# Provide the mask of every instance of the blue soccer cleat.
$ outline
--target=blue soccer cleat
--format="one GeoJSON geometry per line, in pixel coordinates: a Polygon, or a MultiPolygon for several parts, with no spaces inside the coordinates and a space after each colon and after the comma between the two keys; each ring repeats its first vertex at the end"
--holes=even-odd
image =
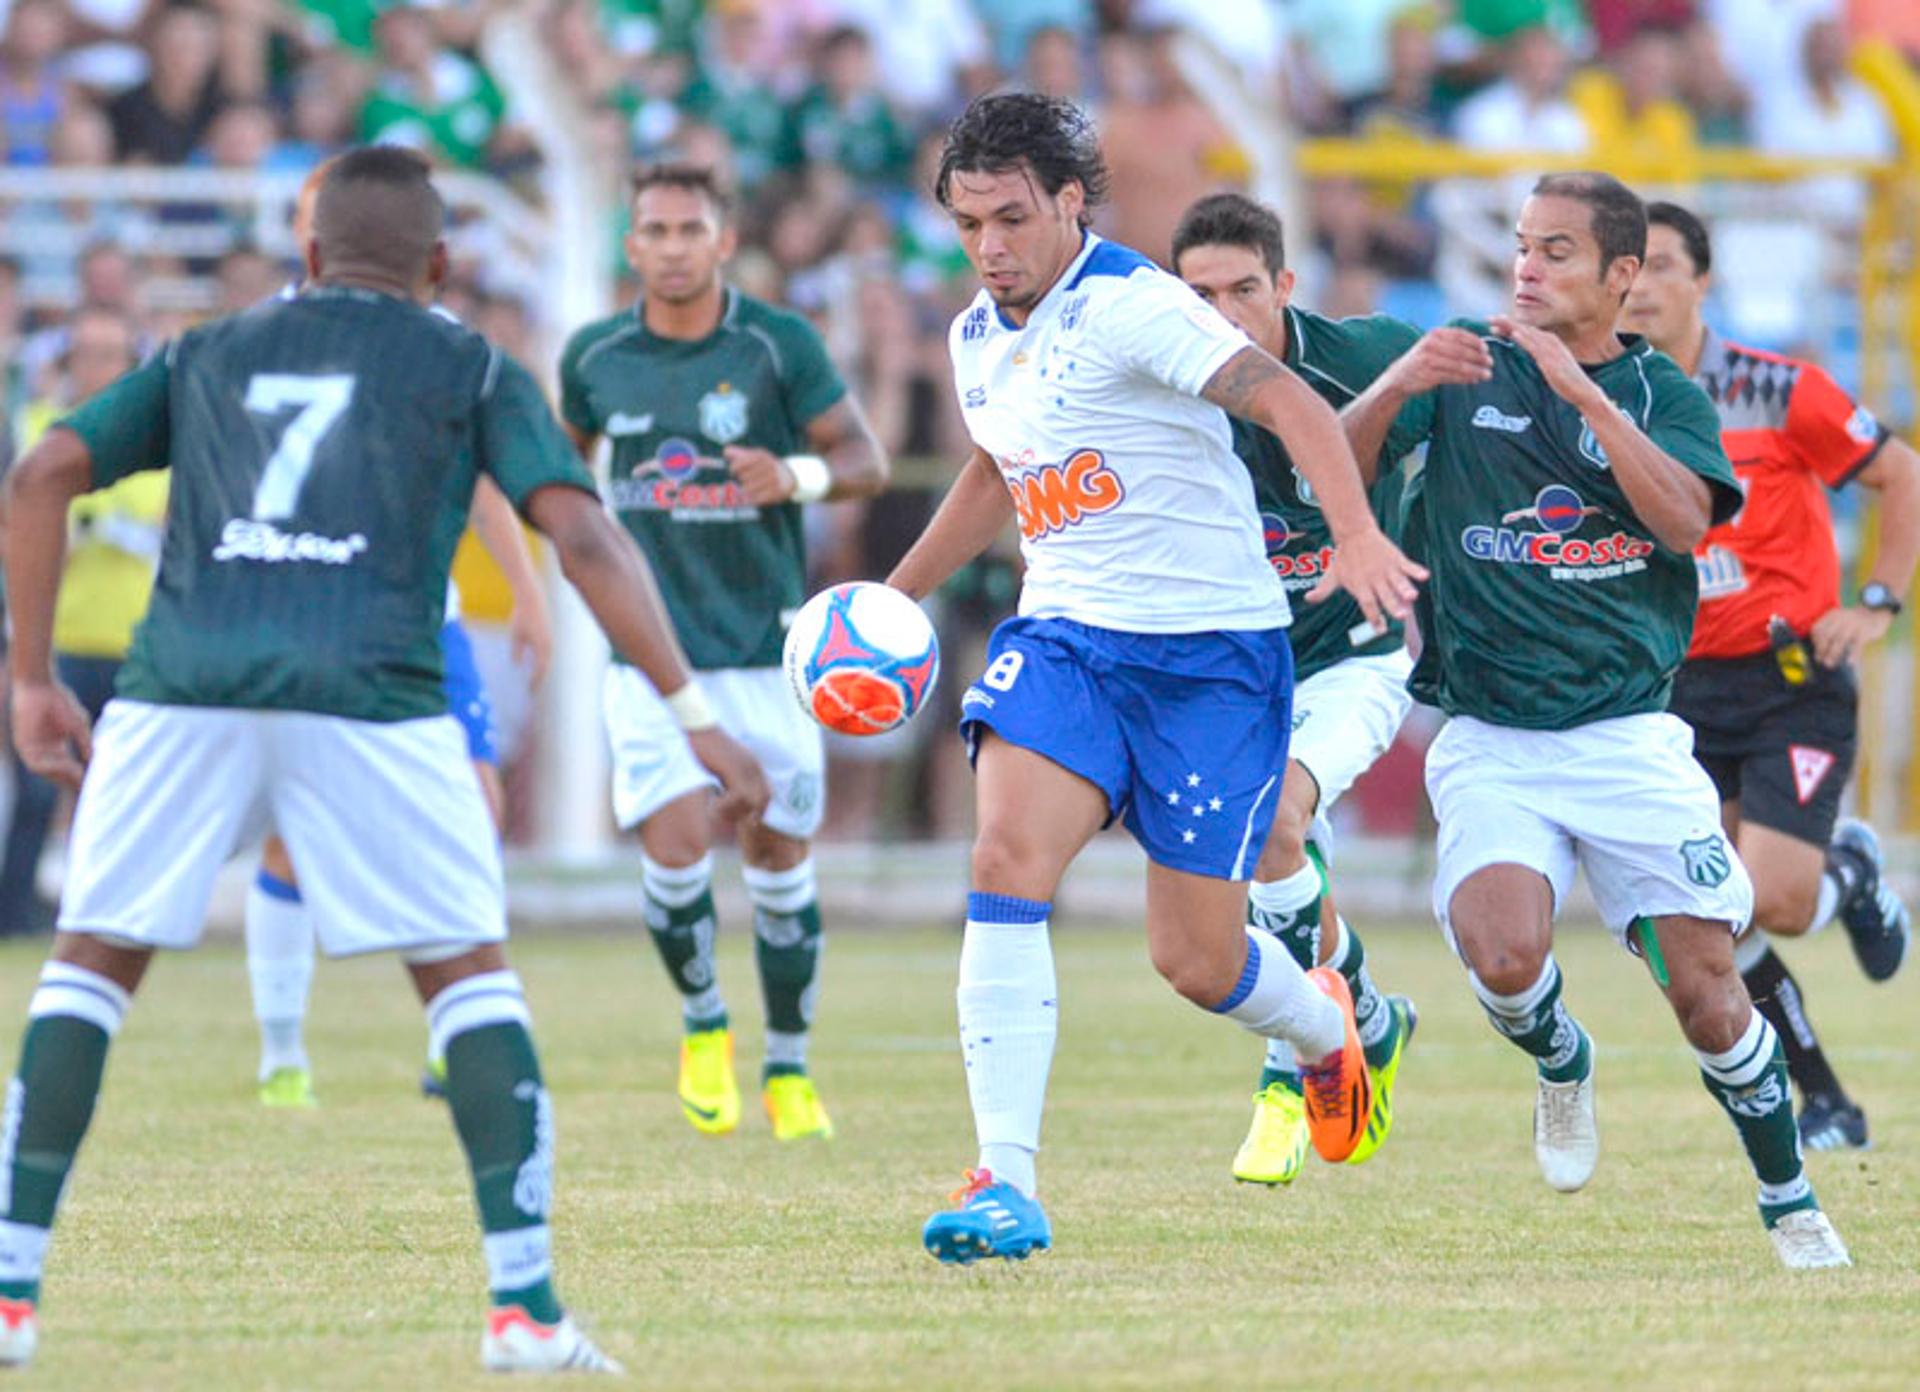
{"type": "Polygon", "coordinates": [[[929,1253],[944,1263],[968,1264],[983,1258],[1026,1259],[1033,1251],[1051,1248],[1051,1227],[1038,1202],[1020,1193],[1012,1184],[996,1181],[987,1169],[967,1171],[967,1184],[953,1195],[956,1208],[932,1216],[923,1227],[923,1241],[929,1253]]]}

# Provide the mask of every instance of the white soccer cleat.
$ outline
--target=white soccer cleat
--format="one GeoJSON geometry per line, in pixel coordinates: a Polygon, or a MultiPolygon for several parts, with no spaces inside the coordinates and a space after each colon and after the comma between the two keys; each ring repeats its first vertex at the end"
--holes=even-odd
{"type": "Polygon", "coordinates": [[[1790,1270],[1811,1270],[1853,1266],[1850,1254],[1826,1215],[1820,1209],[1803,1209],[1785,1215],[1768,1230],[1776,1251],[1784,1265],[1790,1270]]]}
{"type": "Polygon", "coordinates": [[[0,1367],[17,1367],[29,1364],[36,1350],[38,1340],[37,1311],[33,1301],[0,1298],[0,1367]]]}
{"type": "Polygon", "coordinates": [[[1537,1162],[1548,1185],[1559,1192],[1572,1193],[1587,1185],[1596,1168],[1599,1146],[1595,1110],[1593,1065],[1584,1079],[1561,1083],[1538,1079],[1534,1120],[1534,1143],[1537,1162]]]}
{"type": "Polygon", "coordinates": [[[557,1324],[541,1324],[519,1306],[507,1306],[490,1311],[481,1351],[483,1365],[489,1371],[507,1373],[569,1372],[623,1374],[623,1366],[606,1355],[582,1332],[570,1316],[563,1316],[557,1324]]]}

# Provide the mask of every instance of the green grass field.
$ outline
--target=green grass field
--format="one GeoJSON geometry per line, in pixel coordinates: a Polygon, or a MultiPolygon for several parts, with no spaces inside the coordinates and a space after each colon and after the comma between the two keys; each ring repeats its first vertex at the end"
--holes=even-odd
{"type": "MultiPolygon", "coordinates": [[[[1792,1276],[1780,1270],[1754,1215],[1751,1180],[1735,1141],[1641,969],[1594,929],[1562,933],[1569,1001],[1599,1039],[1603,1162],[1587,1192],[1560,1197],[1538,1180],[1529,1144],[1531,1068],[1490,1032],[1435,932],[1412,928],[1370,934],[1378,980],[1419,997],[1423,1028],[1403,1072],[1398,1129],[1366,1168],[1311,1166],[1290,1190],[1236,1187],[1227,1174],[1257,1067],[1258,1041],[1181,1003],[1153,976],[1137,931],[1057,933],[1064,1010],[1041,1171],[1057,1248],[1023,1265],[947,1270],[919,1249],[917,1229],[971,1162],[971,1129],[951,1021],[957,934],[842,931],[830,944],[815,1069],[840,1130],[832,1145],[777,1149],[756,1106],[732,1138],[699,1138],[679,1118],[671,1091],[677,1015],[650,948],[639,936],[531,936],[517,946],[560,1116],[560,1289],[642,1384],[664,1388],[1683,1387],[1687,1390],[1920,1386],[1920,1024],[1911,979],[1866,987],[1836,932],[1792,957],[1843,1074],[1872,1111],[1874,1152],[1811,1158],[1816,1184],[1857,1258],[1855,1270],[1792,1276]]],[[[364,960],[321,968],[312,1033],[323,1111],[269,1114],[251,1099],[254,1046],[243,960],[233,945],[159,962],[114,1052],[102,1108],[73,1182],[47,1273],[42,1355],[26,1382],[84,1388],[438,1388],[476,1385],[484,1284],[464,1165],[443,1110],[415,1094],[423,1026],[393,962],[364,960]]],[[[722,953],[748,1076],[757,1056],[758,1006],[745,933],[732,932],[722,953]]],[[[39,953],[0,949],[0,1028],[14,1038],[39,953]]]]}

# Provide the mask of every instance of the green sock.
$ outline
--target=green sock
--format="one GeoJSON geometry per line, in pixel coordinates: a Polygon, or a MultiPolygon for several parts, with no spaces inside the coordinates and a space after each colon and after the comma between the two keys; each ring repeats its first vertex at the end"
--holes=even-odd
{"type": "Polygon", "coordinates": [[[447,1097],[472,1173],[494,1305],[520,1305],[534,1319],[551,1325],[563,1315],[552,1285],[548,1220],[553,1182],[554,1129],[551,1104],[543,1083],[532,1039],[524,1023],[512,1020],[463,1029],[445,1043],[447,1097]]]}
{"type": "Polygon", "coordinates": [[[782,1075],[804,1075],[807,1070],[807,1053],[815,1001],[822,932],[814,863],[810,856],[783,871],[746,866],[741,875],[753,906],[757,965],[763,996],[766,1029],[763,1080],[782,1075]]]}
{"type": "Polygon", "coordinates": [[[0,1297],[38,1301],[42,1262],[63,1189],[94,1112],[113,1030],[117,1029],[129,1001],[125,991],[103,977],[66,963],[48,962],[33,998],[16,1074],[7,1088],[0,1123],[0,1297]]]}
{"type": "Polygon", "coordinates": [[[1396,1019],[1391,1005],[1375,986],[1367,969],[1365,949],[1360,939],[1342,916],[1338,920],[1339,939],[1332,964],[1347,982],[1354,1001],[1357,1032],[1369,1067],[1382,1068],[1392,1057],[1397,1040],[1396,1019]]]}
{"type": "Polygon", "coordinates": [[[1536,1060],[1540,1076],[1550,1082],[1570,1082],[1586,1077],[1591,1067],[1591,1040],[1585,1031],[1569,1013],[1561,1000],[1562,978],[1556,961],[1549,956],[1536,983],[1516,995],[1504,996],[1492,991],[1475,975],[1469,975],[1473,989],[1495,1029],[1536,1060]]]}
{"type": "Polygon", "coordinates": [[[644,859],[642,874],[645,922],[671,980],[681,994],[684,1026],[689,1033],[726,1027],[730,1021],[717,981],[714,952],[717,923],[711,889],[711,858],[705,856],[693,866],[668,868],[644,859]]]}
{"type": "Polygon", "coordinates": [[[1741,1040],[1723,1054],[1697,1052],[1704,1084],[1733,1122],[1760,1184],[1760,1213],[1768,1227],[1792,1211],[1819,1207],[1804,1169],[1784,1053],[1775,1030],[1756,1009],[1741,1040]]]}
{"type": "Polygon", "coordinates": [[[1308,847],[1308,864],[1282,880],[1263,883],[1257,881],[1249,886],[1249,925],[1275,936],[1304,971],[1318,966],[1325,878],[1314,850],[1308,847]]]}

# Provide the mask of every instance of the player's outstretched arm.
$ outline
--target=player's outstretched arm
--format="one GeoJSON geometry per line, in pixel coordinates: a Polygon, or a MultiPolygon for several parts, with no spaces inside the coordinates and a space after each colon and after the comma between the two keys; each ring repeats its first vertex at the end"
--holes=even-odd
{"type": "Polygon", "coordinates": [[[806,431],[810,454],[781,457],[761,448],[728,445],[722,453],[750,503],[762,507],[786,502],[840,501],[872,497],[885,489],[890,472],[887,456],[856,401],[848,394],[810,421],[806,431]]]}
{"type": "Polygon", "coordinates": [[[1606,456],[1610,470],[1636,515],[1661,545],[1675,552],[1692,553],[1712,523],[1713,494],[1706,480],[1654,443],[1594,382],[1559,336],[1502,316],[1490,321],[1494,332],[1514,342],[1534,360],[1551,389],[1578,409],[1606,456]]]}
{"type": "Polygon", "coordinates": [[[79,435],[63,427],[54,427],[11,469],[5,483],[5,564],[12,633],[10,660],[13,740],[25,764],[36,773],[77,789],[90,751],[90,721],[77,700],[53,676],[51,651],[54,612],[64,566],[68,509],[73,499],[92,488],[93,471],[90,451],[79,435]]]}
{"type": "Polygon", "coordinates": [[[1340,586],[1352,593],[1370,624],[1384,629],[1386,615],[1403,620],[1411,610],[1418,580],[1426,578],[1426,570],[1406,558],[1380,528],[1373,513],[1359,471],[1335,413],[1314,391],[1265,351],[1251,345],[1237,353],[1216,371],[1201,392],[1203,398],[1236,416],[1260,425],[1279,437],[1317,497],[1335,543],[1335,559],[1326,578],[1307,597],[1313,603],[1324,599],[1340,586]]]}
{"type": "Polygon", "coordinates": [[[917,600],[925,598],[964,565],[985,550],[1013,516],[1013,504],[997,464],[985,451],[975,448],[927,528],[885,582],[917,600]]]}
{"type": "MultiPolygon", "coordinates": [[[[1869,465],[1854,478],[1880,495],[1874,561],[1867,583],[1884,586],[1897,601],[1905,599],[1920,559],[1920,454],[1898,438],[1887,438],[1869,465]]],[[[1810,636],[1817,659],[1824,665],[1835,669],[1858,659],[1866,645],[1886,636],[1894,617],[1888,609],[1846,605],[1828,612],[1813,625],[1810,636]]]]}
{"type": "Polygon", "coordinates": [[[545,592],[517,516],[508,498],[490,478],[483,474],[477,480],[470,521],[477,537],[503,574],[513,598],[510,632],[514,660],[528,664],[531,685],[538,689],[552,660],[553,636],[545,592]]]}
{"type": "Polygon", "coordinates": [[[672,629],[647,562],[631,537],[614,521],[598,498],[567,484],[538,487],[525,501],[526,516],[553,542],[565,576],[576,589],[613,645],[649,679],[675,713],[698,760],[723,783],[717,809],[723,818],[758,817],[770,797],[763,772],[751,755],[718,727],[672,629]]]}

